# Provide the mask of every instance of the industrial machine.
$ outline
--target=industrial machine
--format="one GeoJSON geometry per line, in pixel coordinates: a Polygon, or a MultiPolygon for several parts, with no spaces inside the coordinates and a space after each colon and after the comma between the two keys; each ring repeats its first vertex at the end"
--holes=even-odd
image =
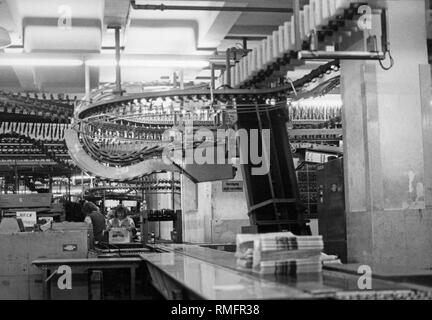
{"type": "Polygon", "coordinates": [[[0,210],[1,214],[0,217],[15,217],[21,219],[25,228],[33,228],[35,224],[37,224],[40,219],[50,220],[58,222],[61,220],[64,215],[64,210],[62,204],[53,204],[53,195],[50,193],[39,193],[35,194],[6,194],[0,195],[0,210]]]}
{"type": "MultiPolygon", "coordinates": [[[[385,12],[378,10],[374,17],[381,22],[383,31],[381,37],[376,37],[376,45],[363,52],[341,52],[348,38],[365,37],[364,33],[353,22],[362,17],[361,3],[339,2],[333,6],[305,7],[301,10],[300,0],[293,2],[293,14],[291,20],[282,25],[263,41],[259,48],[244,51],[238,55],[226,54],[227,62],[218,80],[213,77],[209,88],[202,87],[159,92],[129,93],[121,87],[121,78],[117,77],[115,90],[105,94],[91,97],[78,105],[72,127],[65,132],[65,140],[74,162],[82,169],[102,178],[118,181],[130,180],[156,172],[180,172],[195,182],[233,179],[234,171],[230,163],[187,163],[187,153],[198,151],[204,159],[214,159],[214,155],[206,153],[210,148],[225,155],[227,160],[234,156],[240,157],[242,171],[246,189],[246,197],[251,225],[242,231],[247,232],[267,232],[288,230],[300,235],[311,233],[300,198],[287,130],[290,115],[288,107],[294,100],[325,94],[337,87],[340,81],[339,59],[370,59],[383,61],[388,53],[385,12]],[[259,165],[249,151],[238,147],[234,154],[220,146],[225,144],[225,136],[221,140],[216,133],[220,128],[247,131],[249,138],[254,130],[259,141],[253,145],[262,161],[259,165]],[[314,59],[318,56],[324,58],[316,69],[293,82],[286,73],[306,64],[305,60],[314,59]],[[314,9],[322,18],[312,25],[300,21],[314,9]],[[200,129],[206,129],[207,133],[194,141],[193,135],[200,129]],[[263,172],[256,174],[263,162],[265,167],[263,172]],[[324,51],[331,43],[334,50],[324,51]],[[180,150],[180,157],[171,155],[180,150]],[[271,138],[266,140],[267,133],[271,138]]],[[[116,61],[120,62],[120,28],[114,28],[116,36],[116,61]]],[[[304,113],[290,113],[295,118],[302,118],[304,113]]],[[[120,75],[120,63],[116,64],[116,73],[120,75]]],[[[134,10],[146,9],[139,6],[133,6],[134,10]]],[[[337,116],[337,110],[331,110],[330,114],[337,116]]]]}
{"type": "MultiPolygon", "coordinates": [[[[32,191],[43,191],[35,188],[35,180],[47,181],[46,192],[52,192],[53,182],[52,177],[71,177],[79,172],[68,155],[64,139],[64,130],[70,126],[70,120],[73,115],[73,108],[74,100],[61,94],[55,96],[42,93],[7,93],[0,90],[0,175],[4,178],[4,182],[0,182],[0,191],[17,193],[21,190],[26,189],[32,191]]],[[[70,182],[66,188],[70,189],[70,182]]]]}
{"type": "MultiPolygon", "coordinates": [[[[232,179],[234,171],[232,164],[188,164],[185,160],[172,157],[172,162],[167,164],[163,156],[169,156],[179,148],[186,154],[191,150],[217,150],[221,145],[226,146],[226,135],[221,140],[216,133],[218,128],[227,127],[238,131],[242,129],[250,135],[255,129],[258,140],[258,155],[262,157],[262,162],[257,164],[251,153],[245,154],[239,147],[232,156],[240,156],[247,193],[247,201],[251,226],[247,232],[265,232],[290,230],[297,234],[309,234],[309,230],[304,215],[304,208],[300,203],[294,167],[286,127],[288,116],[286,106],[289,89],[285,88],[252,91],[227,89],[213,92],[203,89],[156,92],[119,97],[112,100],[85,105],[78,110],[75,125],[65,133],[66,140],[71,156],[81,168],[97,176],[111,180],[126,181],[156,172],[171,171],[180,172],[192,178],[197,182],[232,179]],[[187,131],[189,118],[196,129],[205,128],[210,132],[204,139],[197,141],[187,141],[187,131]],[[175,127],[181,138],[164,135],[175,127]],[[209,113],[214,116],[221,115],[222,122],[203,120],[212,118],[209,113]],[[263,140],[263,131],[272,137],[269,142],[263,140]],[[186,111],[188,105],[201,106],[190,111],[186,111]],[[255,172],[264,166],[269,166],[260,173],[255,172]],[[277,100],[274,104],[268,101],[272,99],[277,100]]],[[[230,152],[227,148],[222,150],[225,159],[229,159],[230,152]]],[[[335,63],[329,63],[326,70],[332,69],[335,63]]]]}
{"type": "MultiPolygon", "coordinates": [[[[41,271],[35,266],[31,264],[33,260],[50,257],[52,259],[83,259],[88,257],[89,250],[92,246],[92,231],[88,224],[84,223],[66,223],[54,223],[50,229],[44,232],[20,232],[15,228],[10,228],[11,224],[9,223],[4,227],[0,227],[0,258],[2,262],[0,265],[0,279],[5,280],[0,282],[0,299],[43,299],[42,292],[43,283],[41,280],[41,271]]],[[[76,285],[68,296],[79,298],[85,290],[83,284],[76,285]]],[[[63,293],[59,290],[54,294],[61,298],[63,293]]],[[[14,218],[5,218],[6,221],[14,218]]]]}
{"type": "Polygon", "coordinates": [[[344,188],[343,159],[339,158],[317,166],[316,179],[318,187],[319,197],[317,208],[318,214],[318,218],[319,234],[323,236],[324,246],[324,253],[336,255],[345,263],[347,262],[347,242],[346,219],[345,207],[344,188]]]}

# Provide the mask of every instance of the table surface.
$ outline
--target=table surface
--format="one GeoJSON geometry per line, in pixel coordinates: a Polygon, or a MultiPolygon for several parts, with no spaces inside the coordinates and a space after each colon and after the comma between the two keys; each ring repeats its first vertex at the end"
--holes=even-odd
{"type": "Polygon", "coordinates": [[[304,299],[313,298],[313,296],[295,288],[281,284],[273,283],[262,279],[258,279],[238,271],[233,270],[189,256],[175,253],[176,252],[166,252],[164,253],[158,253],[142,254],[141,257],[148,263],[157,268],[170,277],[181,283],[184,287],[205,299],[229,300],[274,299],[304,299]]]}
{"type": "MultiPolygon", "coordinates": [[[[174,279],[187,289],[206,299],[248,300],[259,299],[307,299],[331,297],[337,292],[346,291],[358,291],[358,277],[357,270],[359,264],[350,264],[346,265],[338,264],[327,265],[321,274],[303,275],[297,277],[269,275],[260,275],[248,270],[237,267],[234,253],[188,244],[161,244],[156,246],[162,253],[142,253],[137,257],[94,258],[82,259],[43,259],[33,260],[33,264],[39,267],[56,266],[63,264],[79,266],[112,266],[140,264],[144,261],[161,271],[170,278],[174,279]]],[[[405,290],[409,288],[405,285],[385,280],[372,278],[372,290],[405,290]]],[[[422,274],[427,273],[432,275],[432,271],[411,270],[400,268],[393,268],[386,266],[376,266],[376,270],[391,276],[404,274],[422,274]]]]}
{"type": "Polygon", "coordinates": [[[32,264],[39,266],[46,266],[67,264],[68,265],[105,265],[128,264],[138,264],[142,262],[142,259],[138,257],[125,257],[121,258],[84,258],[70,259],[66,258],[58,259],[39,259],[32,261],[32,264]]]}
{"type": "MultiPolygon", "coordinates": [[[[190,289],[210,299],[279,299],[332,297],[336,292],[345,291],[359,291],[357,283],[359,275],[349,274],[331,270],[325,270],[320,274],[300,275],[294,278],[289,276],[260,275],[248,270],[237,267],[234,253],[211,249],[197,245],[171,244],[166,244],[157,246],[166,253],[142,254],[142,258],[160,269],[190,289]],[[267,291],[248,290],[248,295],[244,294],[239,283],[247,283],[250,288],[254,286],[265,288],[267,291]],[[215,286],[218,292],[214,291],[215,286]]],[[[372,279],[372,290],[407,290],[406,286],[379,279],[372,279]]]]}

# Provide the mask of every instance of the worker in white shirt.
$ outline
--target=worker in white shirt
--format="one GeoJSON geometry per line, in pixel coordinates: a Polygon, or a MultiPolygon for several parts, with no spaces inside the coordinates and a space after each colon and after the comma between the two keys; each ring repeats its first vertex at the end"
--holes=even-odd
{"type": "Polygon", "coordinates": [[[115,228],[125,228],[129,231],[134,235],[136,234],[136,229],[134,221],[129,217],[128,216],[129,211],[125,206],[121,205],[118,205],[114,210],[114,217],[108,221],[108,229],[115,228]]]}

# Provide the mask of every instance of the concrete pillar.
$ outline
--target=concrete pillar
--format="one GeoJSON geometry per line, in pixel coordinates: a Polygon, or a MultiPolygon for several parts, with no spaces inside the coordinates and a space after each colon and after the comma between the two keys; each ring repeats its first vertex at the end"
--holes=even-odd
{"type": "MultiPolygon", "coordinates": [[[[153,210],[172,209],[172,193],[159,193],[157,194],[147,194],[146,196],[147,208],[153,210]]],[[[149,233],[154,232],[157,239],[171,240],[171,232],[173,229],[173,221],[157,221],[155,222],[149,222],[149,233]]],[[[159,179],[171,179],[171,173],[162,173],[154,175],[159,179]]],[[[175,195],[174,199],[174,203],[175,209],[180,209],[180,199],[179,195],[175,195]]]]}
{"type": "MultiPolygon", "coordinates": [[[[390,47],[395,63],[394,67],[388,71],[383,70],[377,62],[351,61],[341,61],[341,87],[343,101],[345,189],[347,218],[348,250],[348,258],[349,262],[378,263],[424,268],[432,267],[432,216],[432,119],[430,70],[426,42],[425,0],[380,0],[369,2],[374,6],[378,5],[388,10],[388,18],[390,47]]],[[[360,41],[349,50],[365,50],[364,42],[360,41]]]]}

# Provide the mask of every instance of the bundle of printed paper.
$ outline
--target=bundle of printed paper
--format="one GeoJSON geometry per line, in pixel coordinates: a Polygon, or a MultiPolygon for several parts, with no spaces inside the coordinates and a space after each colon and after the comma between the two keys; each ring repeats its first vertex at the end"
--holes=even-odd
{"type": "Polygon", "coordinates": [[[237,265],[242,268],[252,269],[255,272],[262,274],[278,274],[293,275],[307,273],[319,273],[322,269],[321,259],[320,259],[323,248],[322,236],[297,236],[289,232],[282,232],[280,233],[254,234],[239,234],[237,237],[237,249],[236,253],[237,261],[237,265]]]}

